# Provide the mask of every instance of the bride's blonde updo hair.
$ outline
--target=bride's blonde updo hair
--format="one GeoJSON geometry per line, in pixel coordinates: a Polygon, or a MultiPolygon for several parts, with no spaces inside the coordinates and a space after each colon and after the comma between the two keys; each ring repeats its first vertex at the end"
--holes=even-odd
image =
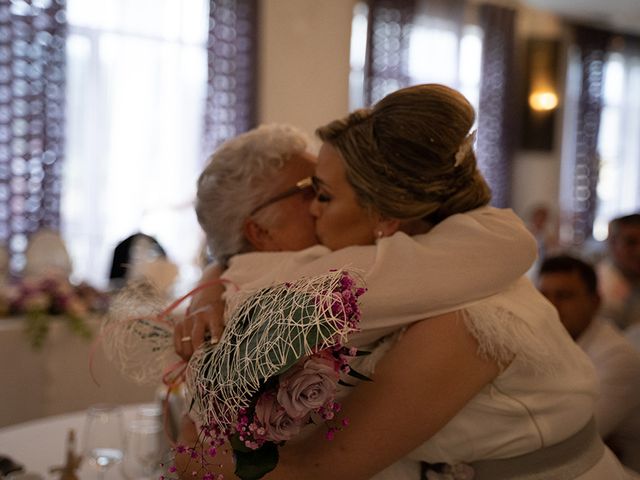
{"type": "Polygon", "coordinates": [[[373,209],[384,217],[402,220],[423,220],[433,225],[451,215],[468,211],[486,205],[491,197],[490,189],[478,169],[475,154],[472,147],[474,136],[469,133],[475,119],[474,109],[464,96],[452,89],[439,84],[423,84],[402,89],[388,95],[370,109],[357,110],[342,120],[334,121],[316,131],[320,139],[336,148],[344,160],[347,179],[353,188],[360,203],[365,207],[373,209]]]}

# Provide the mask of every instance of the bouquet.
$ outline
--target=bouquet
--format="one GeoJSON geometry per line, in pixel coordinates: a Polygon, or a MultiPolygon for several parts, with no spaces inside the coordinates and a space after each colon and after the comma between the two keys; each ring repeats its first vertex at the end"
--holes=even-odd
{"type": "MultiPolygon", "coordinates": [[[[204,344],[191,358],[186,368],[186,384],[191,400],[191,409],[203,424],[198,445],[177,445],[176,452],[190,454],[195,469],[209,470],[215,463],[215,456],[222,445],[230,445],[236,458],[236,475],[245,480],[260,478],[276,466],[278,459],[278,447],[296,436],[308,424],[326,424],[328,439],[344,427],[348,421],[337,422],[336,415],[341,408],[335,397],[337,387],[344,375],[365,379],[349,367],[349,360],[359,353],[345,346],[349,334],[357,330],[360,314],[357,301],[365,290],[357,286],[351,275],[344,271],[335,271],[325,275],[266,288],[246,296],[232,313],[220,342],[215,345],[204,344]]],[[[117,358],[121,364],[128,364],[131,357],[140,366],[140,338],[146,338],[158,356],[162,334],[153,330],[159,328],[160,322],[146,315],[133,322],[119,322],[122,326],[119,333],[109,337],[138,337],[137,349],[121,348],[134,342],[120,340],[117,358]]],[[[177,472],[174,465],[168,471],[177,472]]],[[[211,473],[210,478],[221,478],[211,473]]]]}

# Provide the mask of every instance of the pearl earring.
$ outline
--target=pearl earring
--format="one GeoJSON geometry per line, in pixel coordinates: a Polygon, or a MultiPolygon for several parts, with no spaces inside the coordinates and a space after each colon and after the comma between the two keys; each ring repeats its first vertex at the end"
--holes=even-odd
{"type": "Polygon", "coordinates": [[[377,230],[375,234],[376,239],[381,239],[384,235],[383,231],[381,230],[377,230]]]}

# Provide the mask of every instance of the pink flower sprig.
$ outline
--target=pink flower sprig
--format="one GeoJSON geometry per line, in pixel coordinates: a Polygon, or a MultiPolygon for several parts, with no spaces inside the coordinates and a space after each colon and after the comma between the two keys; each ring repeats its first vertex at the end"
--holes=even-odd
{"type": "Polygon", "coordinates": [[[357,330],[361,314],[357,299],[366,292],[366,288],[356,287],[354,280],[351,276],[344,272],[340,279],[339,286],[334,293],[333,302],[331,305],[331,311],[334,316],[340,319],[355,330],[357,330]]]}
{"type": "Polygon", "coordinates": [[[327,431],[325,435],[325,438],[330,441],[334,439],[337,432],[341,431],[349,425],[349,419],[347,418],[343,418],[340,423],[339,426],[329,426],[327,431]]]}

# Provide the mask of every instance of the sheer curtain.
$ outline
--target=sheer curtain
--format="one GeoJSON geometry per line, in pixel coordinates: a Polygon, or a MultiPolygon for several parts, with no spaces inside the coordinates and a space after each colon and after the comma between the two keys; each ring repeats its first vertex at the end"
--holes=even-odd
{"type": "Polygon", "coordinates": [[[62,201],[62,231],[74,263],[74,276],[105,287],[113,249],[118,242],[138,231],[154,236],[166,250],[171,260],[181,266],[181,279],[188,283],[198,274],[194,263],[202,243],[202,236],[192,208],[196,179],[203,162],[201,147],[207,80],[208,1],[201,0],[68,0],[69,34],[67,44],[68,68],[67,154],[62,201]]]}
{"type": "Polygon", "coordinates": [[[465,21],[465,2],[458,0],[420,0],[416,12],[409,47],[409,73],[412,83],[441,83],[461,91],[477,110],[479,93],[483,35],[479,26],[465,21]]]}
{"type": "Polygon", "coordinates": [[[460,90],[477,109],[478,104],[482,50],[482,32],[479,26],[465,21],[466,4],[461,0],[406,0],[399,2],[388,0],[373,0],[359,3],[355,6],[352,27],[351,51],[350,108],[354,109],[373,103],[392,91],[407,85],[422,83],[441,83],[460,90]]]}
{"type": "Polygon", "coordinates": [[[478,117],[478,141],[477,148],[479,165],[492,191],[492,205],[499,207],[507,207],[511,205],[510,191],[512,164],[514,151],[516,127],[514,125],[515,112],[514,97],[514,74],[515,10],[495,5],[480,5],[480,23],[484,34],[482,56],[482,71],[478,117]]]}
{"type": "Polygon", "coordinates": [[[636,37],[615,37],[612,42],[612,48],[605,61],[603,103],[598,142],[598,148],[600,159],[597,193],[598,201],[593,229],[593,235],[596,240],[603,240],[607,237],[609,221],[613,218],[640,210],[640,39],[636,37]]]}
{"type": "Polygon", "coordinates": [[[212,0],[209,14],[208,69],[208,81],[203,148],[205,157],[209,155],[221,142],[254,127],[256,123],[257,67],[257,0],[212,0]]]}
{"type": "Polygon", "coordinates": [[[65,42],[66,28],[64,2],[42,0],[38,1],[3,1],[0,5],[0,243],[6,245],[9,255],[9,267],[12,273],[19,273],[25,266],[25,252],[30,234],[41,228],[58,229],[60,221],[60,176],[64,144],[65,75],[65,42]]]}
{"type": "Polygon", "coordinates": [[[563,243],[579,246],[591,238],[597,203],[597,189],[600,162],[598,151],[598,141],[603,103],[605,63],[607,51],[611,35],[607,32],[579,26],[575,28],[574,44],[570,52],[564,125],[565,129],[562,155],[560,204],[561,210],[561,239],[563,243]]]}
{"type": "Polygon", "coordinates": [[[364,86],[364,101],[366,105],[372,105],[389,93],[400,88],[412,84],[409,75],[409,45],[417,0],[368,0],[368,26],[366,42],[366,52],[364,86]]]}

